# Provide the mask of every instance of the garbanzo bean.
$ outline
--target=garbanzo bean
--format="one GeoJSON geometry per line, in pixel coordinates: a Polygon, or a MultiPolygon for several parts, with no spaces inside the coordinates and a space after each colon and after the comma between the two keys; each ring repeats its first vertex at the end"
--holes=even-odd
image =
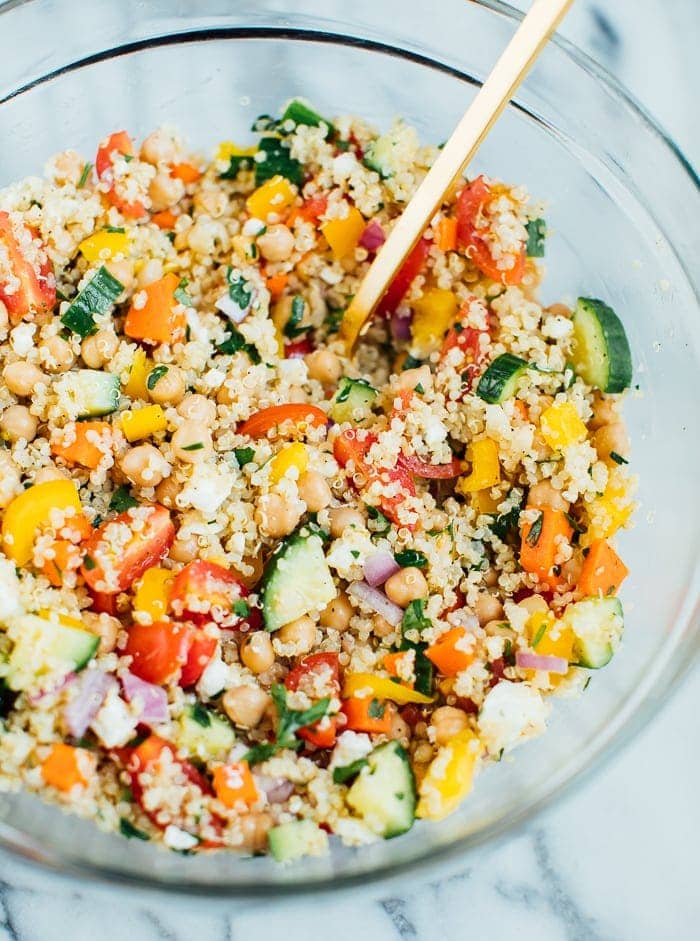
{"type": "Polygon", "coordinates": [[[201,394],[187,394],[177,406],[177,411],[180,416],[186,419],[201,423],[207,426],[211,426],[216,419],[216,405],[212,400],[201,394]]]}
{"type": "Polygon", "coordinates": [[[65,340],[58,336],[53,336],[46,340],[40,347],[40,353],[45,366],[50,372],[57,373],[64,372],[70,369],[75,361],[75,354],[70,344],[65,340]]]}
{"type": "Polygon", "coordinates": [[[240,647],[240,657],[245,666],[256,674],[263,673],[271,667],[275,660],[275,656],[269,634],[264,629],[247,635],[243,640],[240,647]]]}
{"type": "Polygon", "coordinates": [[[337,355],[330,350],[320,349],[309,354],[305,357],[309,378],[316,380],[325,385],[336,385],[342,374],[342,365],[337,355]]]}
{"type": "Polygon", "coordinates": [[[174,561],[184,563],[194,560],[199,554],[199,546],[197,538],[194,534],[182,535],[178,533],[168,553],[169,557],[174,561]]]}
{"type": "Polygon", "coordinates": [[[292,532],[301,518],[302,513],[300,507],[281,495],[274,493],[265,495],[259,500],[255,515],[256,523],[265,534],[274,538],[280,538],[292,532]]]}
{"type": "Polygon", "coordinates": [[[425,577],[419,568],[410,566],[399,570],[387,580],[384,586],[385,593],[390,600],[401,607],[407,607],[412,601],[427,597],[428,587],[425,577]]]}
{"type": "Polygon", "coordinates": [[[185,195],[185,186],[182,180],[172,177],[167,169],[157,172],[150,183],[148,191],[152,204],[152,208],[156,211],[167,209],[175,205],[185,195]]]}
{"type": "Polygon", "coordinates": [[[564,499],[560,491],[555,488],[547,479],[534,485],[529,489],[527,502],[528,506],[535,507],[539,509],[548,508],[565,512],[569,510],[570,503],[564,499]]]}
{"type": "Polygon", "coordinates": [[[435,710],[432,714],[430,723],[434,733],[434,739],[436,744],[441,746],[445,744],[456,735],[468,728],[468,719],[466,714],[463,710],[450,706],[442,706],[435,710]]]}
{"type": "Polygon", "coordinates": [[[257,244],[261,254],[266,260],[273,262],[285,261],[290,257],[294,249],[295,240],[293,234],[287,226],[280,224],[269,225],[266,231],[257,238],[257,244]]]}
{"type": "Polygon", "coordinates": [[[3,411],[0,421],[0,430],[5,438],[13,442],[23,439],[30,443],[36,437],[38,424],[36,417],[30,413],[29,409],[23,405],[12,405],[3,411]]]}
{"type": "Polygon", "coordinates": [[[181,403],[184,397],[186,389],[185,378],[182,370],[178,366],[169,365],[166,371],[159,375],[156,381],[148,391],[151,400],[157,404],[166,405],[177,405],[181,403]]]}
{"type": "Polygon", "coordinates": [[[256,686],[244,685],[227,690],[222,699],[222,705],[227,715],[235,725],[244,728],[254,728],[260,723],[270,702],[270,697],[265,691],[256,686]]]}
{"type": "Polygon", "coordinates": [[[118,348],[119,342],[115,334],[111,331],[102,329],[97,331],[94,335],[86,337],[81,343],[81,357],[86,366],[93,369],[98,369],[111,360],[118,348]]]}
{"type": "Polygon", "coordinates": [[[53,465],[49,465],[39,469],[34,476],[34,483],[37,484],[57,480],[67,479],[68,475],[67,473],[53,465]]]}
{"type": "Polygon", "coordinates": [[[47,383],[48,377],[35,365],[26,361],[17,361],[6,366],[3,372],[3,377],[10,392],[20,397],[30,396],[39,383],[47,383]]]}
{"type": "Polygon", "coordinates": [[[303,474],[298,483],[298,490],[299,496],[305,503],[309,512],[318,512],[326,507],[330,504],[332,497],[331,490],[324,476],[316,471],[310,470],[303,474]]]}
{"type": "Polygon", "coordinates": [[[170,475],[162,480],[155,489],[155,497],[157,502],[169,508],[174,508],[176,505],[176,499],[181,489],[180,483],[176,480],[174,476],[170,475]]]}
{"type": "Polygon", "coordinates": [[[596,395],[592,405],[592,417],[589,423],[590,430],[596,430],[605,425],[614,423],[620,420],[616,405],[616,400],[606,396],[596,395]]]}
{"type": "Polygon", "coordinates": [[[141,487],[157,487],[170,472],[170,465],[158,448],[150,444],[144,444],[130,449],[125,453],[120,462],[121,469],[132,483],[141,487]]]}
{"type": "Polygon", "coordinates": [[[341,592],[334,600],[330,602],[320,615],[320,623],[324,627],[339,631],[346,630],[353,615],[353,608],[346,594],[341,592]]]}
{"type": "Polygon", "coordinates": [[[474,609],[475,613],[481,626],[489,622],[503,617],[504,611],[503,606],[497,596],[488,592],[481,592],[478,597],[474,609]]]}
{"type": "Polygon", "coordinates": [[[268,838],[268,834],[273,824],[272,816],[266,812],[249,812],[239,817],[239,824],[243,839],[239,847],[253,853],[259,853],[266,849],[268,838]]]}
{"type": "Polygon", "coordinates": [[[377,614],[372,617],[372,630],[375,636],[382,638],[386,638],[397,630],[382,616],[377,614]]]}
{"type": "Polygon", "coordinates": [[[294,646],[296,655],[301,655],[307,653],[314,647],[316,640],[316,626],[313,620],[308,616],[303,616],[283,626],[276,635],[282,644],[294,646]]]}
{"type": "Polygon", "coordinates": [[[630,440],[625,426],[622,422],[618,421],[611,424],[602,425],[593,435],[592,442],[600,459],[612,466],[618,463],[610,454],[614,453],[626,459],[630,450],[630,440]]]}
{"type": "Polygon", "coordinates": [[[357,509],[344,506],[335,508],[329,511],[330,521],[330,527],[331,535],[335,538],[339,538],[348,527],[363,528],[365,524],[365,520],[363,514],[357,509]]]}
{"type": "Polygon", "coordinates": [[[199,423],[187,420],[183,422],[176,430],[171,439],[171,444],[176,458],[184,463],[196,463],[209,456],[212,450],[212,440],[210,432],[199,423]]]}
{"type": "Polygon", "coordinates": [[[169,164],[174,163],[178,155],[178,149],[175,141],[171,135],[163,129],[159,128],[154,131],[145,138],[142,144],[140,152],[141,159],[155,166],[159,164],[169,164]]]}

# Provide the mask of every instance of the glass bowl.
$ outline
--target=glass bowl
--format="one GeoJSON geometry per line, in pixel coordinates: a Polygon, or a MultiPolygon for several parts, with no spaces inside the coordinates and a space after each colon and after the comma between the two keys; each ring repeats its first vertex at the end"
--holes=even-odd
{"type": "MultiPolygon", "coordinates": [[[[633,469],[641,478],[636,529],[622,537],[623,553],[632,573],[623,593],[628,622],[623,649],[601,675],[594,675],[583,700],[557,700],[548,734],[516,753],[513,761],[487,769],[461,810],[441,824],[420,824],[403,837],[356,851],[336,847],[327,859],[306,859],[286,869],[265,858],[245,859],[223,854],[185,857],[111,835],[24,794],[1,797],[0,842],[8,849],[64,872],[147,887],[230,897],[309,892],[358,884],[459,856],[526,820],[615,751],[656,713],[687,669],[698,647],[700,508],[697,491],[700,337],[696,284],[698,181],[672,142],[609,76],[565,41],[552,42],[482,148],[473,168],[525,185],[549,202],[545,302],[573,300],[580,293],[604,298],[618,310],[628,330],[637,370],[626,410],[633,438],[633,469]]],[[[210,150],[221,138],[246,142],[253,119],[298,94],[307,98],[323,113],[357,112],[384,128],[395,115],[404,115],[427,141],[444,140],[515,29],[520,15],[499,3],[419,0],[357,0],[351,5],[330,0],[276,0],[122,1],[30,0],[0,7],[0,186],[39,171],[50,154],[71,145],[89,158],[104,135],[125,126],[137,139],[165,121],[177,125],[193,145],[210,150]]]]}

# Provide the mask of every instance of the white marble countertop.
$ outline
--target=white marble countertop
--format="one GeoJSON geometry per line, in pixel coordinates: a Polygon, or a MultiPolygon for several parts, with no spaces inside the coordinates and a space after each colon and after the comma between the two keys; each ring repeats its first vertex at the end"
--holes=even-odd
{"type": "MultiPolygon", "coordinates": [[[[362,893],[293,905],[209,906],[205,903],[96,892],[92,887],[63,880],[0,855],[0,941],[124,941],[188,941],[192,938],[220,941],[242,938],[283,937],[288,941],[333,937],[334,941],[401,939],[405,941],[456,941],[470,936],[485,941],[520,938],[524,941],[657,941],[695,936],[700,913],[694,845],[700,830],[700,804],[696,794],[700,773],[700,734],[696,711],[700,695],[700,672],[697,668],[658,718],[626,751],[578,791],[508,840],[473,854],[458,873],[429,884],[406,880],[385,897],[362,893]]],[[[696,44],[700,21],[698,0],[579,0],[562,31],[613,71],[660,120],[696,165],[700,154],[695,93],[698,78],[696,44]]]]}

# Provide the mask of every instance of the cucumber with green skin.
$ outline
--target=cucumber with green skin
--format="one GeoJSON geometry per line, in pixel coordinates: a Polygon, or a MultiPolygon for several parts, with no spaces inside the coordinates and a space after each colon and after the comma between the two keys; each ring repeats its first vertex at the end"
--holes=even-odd
{"type": "Polygon", "coordinates": [[[600,669],[609,663],[620,644],[624,626],[622,605],[617,597],[591,598],[568,605],[562,617],[562,623],[573,631],[575,637],[572,661],[575,665],[590,669],[600,669]]]}
{"type": "Polygon", "coordinates": [[[308,855],[319,855],[325,851],[327,840],[325,832],[311,820],[295,820],[272,827],[268,832],[268,842],[271,855],[278,862],[290,862],[308,855]]]}
{"type": "Polygon", "coordinates": [[[63,379],[63,385],[67,395],[75,409],[76,417],[81,418],[97,417],[106,415],[115,411],[119,405],[120,385],[119,375],[92,369],[82,369],[66,374],[63,379]]]}
{"type": "Polygon", "coordinates": [[[325,556],[321,539],[317,534],[302,531],[289,536],[268,561],[262,580],[261,595],[264,624],[267,631],[273,632],[308,613],[322,610],[338,595],[325,556]]]}
{"type": "Polygon", "coordinates": [[[346,377],[342,377],[339,383],[338,389],[331,403],[330,416],[337,423],[348,421],[357,424],[369,416],[378,393],[366,380],[357,380],[346,377]]]}
{"type": "Polygon", "coordinates": [[[499,404],[516,395],[518,381],[530,367],[528,362],[510,353],[504,353],[494,359],[480,378],[477,388],[477,395],[483,400],[490,404],[499,404]]]}
{"type": "Polygon", "coordinates": [[[411,828],[415,820],[416,797],[415,780],[407,753],[395,740],[375,748],[367,758],[367,765],[362,768],[348,792],[346,799],[350,807],[363,818],[369,827],[386,839],[401,835],[411,828]]]}
{"type": "Polygon", "coordinates": [[[177,745],[188,752],[188,756],[205,761],[224,759],[236,741],[234,729],[228,720],[197,703],[187,707],[179,719],[175,739],[177,745]]]}
{"type": "Polygon", "coordinates": [[[573,342],[571,358],[574,370],[588,385],[608,393],[621,393],[630,386],[632,378],[632,362],[629,344],[624,327],[614,310],[602,301],[597,299],[579,297],[573,316],[573,342]]]}
{"type": "Polygon", "coordinates": [[[96,653],[99,643],[99,637],[90,631],[65,625],[27,613],[11,619],[7,625],[14,644],[8,659],[1,669],[7,687],[15,692],[31,688],[36,679],[44,675],[64,673],[71,671],[77,672],[84,668],[96,653]]]}

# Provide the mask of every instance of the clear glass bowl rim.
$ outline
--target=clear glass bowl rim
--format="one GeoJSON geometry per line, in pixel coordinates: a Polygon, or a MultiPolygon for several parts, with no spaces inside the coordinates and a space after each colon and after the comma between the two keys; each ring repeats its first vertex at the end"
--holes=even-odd
{"type": "MultiPolygon", "coordinates": [[[[664,706],[695,667],[700,646],[700,600],[684,619],[691,628],[657,676],[656,696],[646,698],[612,734],[601,737],[585,764],[530,802],[447,847],[431,850],[407,862],[395,862],[382,871],[373,873],[372,892],[376,896],[399,877],[410,875],[424,879],[457,868],[477,847],[502,843],[566,796],[571,795],[634,740],[637,734],[658,715],[661,696],[664,706]]],[[[262,882],[255,886],[193,884],[183,881],[161,881],[143,874],[137,877],[105,865],[84,864],[62,856],[60,852],[48,852],[38,843],[0,820],[0,848],[64,877],[86,879],[103,885],[140,890],[145,893],[168,893],[218,899],[270,898],[271,891],[281,898],[367,888],[367,872],[308,885],[298,882],[262,882]]],[[[557,32],[551,41],[578,69],[604,87],[617,104],[631,111],[646,133],[654,134],[696,191],[700,191],[700,177],[673,138],[610,71],[557,32]]],[[[193,28],[138,40],[79,59],[12,90],[0,104],[59,75],[111,57],[178,41],[229,35],[273,37],[282,35],[304,39],[319,39],[328,32],[278,27],[193,28]]],[[[392,53],[447,72],[471,82],[477,79],[437,60],[372,39],[363,40],[338,32],[329,37],[367,49],[392,53]]],[[[507,18],[515,27],[525,14],[500,0],[469,0],[474,4],[507,18]]],[[[0,18],[18,8],[31,5],[37,0],[6,0],[0,3],[0,18]]],[[[692,277],[688,279],[698,295],[697,285],[692,277]]]]}

